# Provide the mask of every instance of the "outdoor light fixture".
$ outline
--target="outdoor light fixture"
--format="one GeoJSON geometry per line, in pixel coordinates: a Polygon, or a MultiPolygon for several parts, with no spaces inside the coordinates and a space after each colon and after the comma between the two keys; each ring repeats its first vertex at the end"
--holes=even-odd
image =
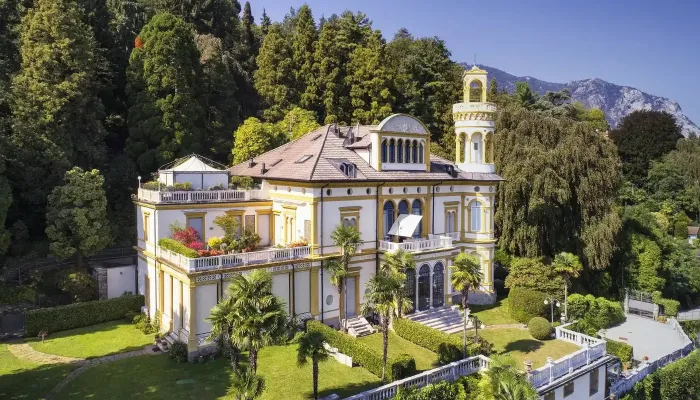
{"type": "Polygon", "coordinates": [[[142,180],[141,176],[138,176],[137,178],[139,182],[139,188],[141,188],[141,178],[142,180]]]}
{"type": "Polygon", "coordinates": [[[552,325],[553,323],[553,317],[554,307],[556,304],[556,307],[560,307],[561,305],[559,301],[552,297],[550,298],[545,298],[544,303],[546,305],[550,305],[551,314],[550,321],[552,325]]]}

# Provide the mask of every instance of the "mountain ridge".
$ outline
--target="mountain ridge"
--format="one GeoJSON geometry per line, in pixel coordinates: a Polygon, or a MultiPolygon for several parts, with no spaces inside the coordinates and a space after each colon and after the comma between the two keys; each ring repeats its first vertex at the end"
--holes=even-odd
{"type": "MultiPolygon", "coordinates": [[[[649,109],[659,111],[666,111],[673,115],[681,128],[683,135],[687,137],[691,134],[700,135],[700,128],[683,113],[682,109],[678,103],[667,98],[650,94],[629,86],[618,85],[599,78],[593,78],[577,80],[566,83],[549,82],[529,76],[516,76],[494,67],[479,65],[479,67],[489,72],[489,78],[495,78],[500,89],[507,89],[510,93],[514,91],[516,82],[525,81],[529,83],[532,90],[542,94],[548,91],[559,91],[567,87],[571,92],[572,100],[581,102],[587,107],[595,107],[603,110],[612,128],[617,126],[623,117],[634,111],[642,109],[649,109]]],[[[470,68],[471,64],[461,63],[466,69],[470,68]]]]}

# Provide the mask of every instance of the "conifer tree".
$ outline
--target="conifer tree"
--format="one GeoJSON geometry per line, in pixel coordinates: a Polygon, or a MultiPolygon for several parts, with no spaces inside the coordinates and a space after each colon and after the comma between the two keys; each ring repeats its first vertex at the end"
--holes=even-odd
{"type": "Polygon", "coordinates": [[[75,165],[87,168],[101,165],[104,161],[104,144],[105,130],[103,126],[104,110],[98,94],[100,89],[99,73],[104,67],[91,29],[83,21],[83,16],[75,0],[36,0],[33,7],[22,20],[20,45],[21,69],[12,81],[13,109],[13,127],[9,142],[11,148],[8,171],[17,193],[17,214],[22,216],[30,227],[37,228],[42,226],[46,197],[53,187],[62,181],[64,172],[75,165]]]}
{"type": "Polygon", "coordinates": [[[292,55],[295,78],[294,82],[296,87],[295,93],[299,93],[300,97],[297,102],[293,100],[294,104],[299,104],[302,108],[313,109],[316,105],[316,96],[313,72],[314,54],[315,43],[317,40],[317,33],[315,24],[311,10],[309,6],[305,4],[297,11],[297,21],[295,27],[296,28],[292,39],[292,55]]]}
{"type": "Polygon", "coordinates": [[[337,15],[333,15],[323,24],[315,50],[314,61],[314,74],[316,78],[316,85],[312,86],[318,95],[322,108],[322,118],[324,123],[339,122],[344,116],[343,111],[341,108],[341,99],[345,88],[344,77],[342,73],[343,65],[343,61],[346,56],[343,51],[340,45],[340,34],[339,19],[337,15]]]}
{"type": "Polygon", "coordinates": [[[279,24],[275,24],[271,27],[262,44],[257,59],[258,70],[254,73],[255,81],[255,87],[260,95],[264,110],[263,115],[266,119],[275,121],[281,119],[287,110],[293,107],[293,100],[299,96],[295,93],[294,82],[294,71],[289,43],[279,24]]]}
{"type": "Polygon", "coordinates": [[[0,155],[0,257],[2,257],[6,252],[10,244],[10,234],[6,227],[6,219],[8,210],[12,202],[12,193],[10,187],[9,182],[5,176],[5,163],[1,153],[0,155]]]}
{"type": "Polygon", "coordinates": [[[202,151],[204,114],[200,102],[201,79],[200,54],[194,42],[192,25],[169,13],[159,13],[154,16],[141,32],[138,38],[140,45],[133,50],[128,71],[129,116],[128,115],[129,137],[127,141],[127,152],[136,161],[141,172],[145,173],[155,171],[159,166],[180,156],[202,151]]]}
{"type": "Polygon", "coordinates": [[[266,9],[263,9],[263,13],[262,13],[260,26],[263,37],[267,34],[272,23],[269,17],[266,13],[266,9]]]}
{"type": "Polygon", "coordinates": [[[379,31],[375,31],[371,35],[366,45],[356,48],[351,55],[348,67],[349,74],[346,80],[350,88],[350,96],[353,110],[352,115],[352,122],[358,122],[362,124],[377,124],[383,119],[391,114],[393,99],[390,74],[384,63],[384,44],[379,31]]]}
{"type": "Polygon", "coordinates": [[[256,58],[260,52],[261,40],[260,34],[253,17],[250,3],[246,2],[244,6],[243,15],[241,19],[241,29],[239,43],[236,44],[236,54],[235,58],[240,61],[240,68],[232,72],[236,80],[237,90],[236,97],[241,107],[240,116],[242,120],[250,116],[258,114],[260,98],[255,88],[253,78],[257,67],[256,58]]]}

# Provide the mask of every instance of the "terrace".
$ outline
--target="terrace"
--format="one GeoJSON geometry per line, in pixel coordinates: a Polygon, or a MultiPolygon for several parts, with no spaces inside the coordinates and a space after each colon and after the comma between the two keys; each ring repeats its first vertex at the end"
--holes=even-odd
{"type": "MultiPolygon", "coordinates": [[[[233,189],[211,190],[184,190],[180,191],[164,190],[152,190],[139,187],[137,195],[137,200],[155,204],[179,204],[213,202],[227,202],[246,201],[263,198],[260,190],[237,190],[233,189]]],[[[167,189],[164,185],[162,189],[167,189]]]]}
{"type": "Polygon", "coordinates": [[[379,241],[379,251],[394,252],[400,249],[407,252],[419,252],[432,250],[453,248],[453,240],[458,239],[460,233],[450,233],[445,236],[439,235],[431,235],[426,239],[408,239],[403,242],[397,242],[382,240],[379,241]]]}

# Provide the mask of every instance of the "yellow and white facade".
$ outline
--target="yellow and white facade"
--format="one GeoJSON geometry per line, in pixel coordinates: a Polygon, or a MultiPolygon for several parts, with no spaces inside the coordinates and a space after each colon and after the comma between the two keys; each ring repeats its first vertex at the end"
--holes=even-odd
{"type": "Polygon", "coordinates": [[[486,73],[475,69],[465,73],[465,99],[453,107],[458,159],[451,161],[429,154],[430,132],[419,120],[407,115],[392,115],[376,126],[337,127],[325,126],[303,137],[228,170],[218,169],[192,157],[161,173],[162,187],[152,190],[141,188],[135,198],[137,221],[138,291],[146,296],[146,308],[151,317],[162,314],[162,329],[188,343],[190,354],[199,351],[212,328],[207,318],[211,309],[224,295],[232,277],[258,269],[267,269],[273,275],[273,291],[287,303],[288,314],[297,318],[313,318],[336,324],[343,318],[344,300],[330,282],[326,261],[340,254],[331,239],[331,232],[340,224],[355,226],[361,234],[362,243],[350,266],[347,302],[348,317],[357,314],[364,299],[366,283],[384,261],[386,254],[400,248],[415,254],[416,268],[408,277],[407,288],[417,311],[449,305],[457,294],[451,287],[449,266],[459,252],[474,253],[481,261],[484,274],[483,286],[470,297],[470,301],[484,303],[495,301],[493,282],[494,234],[494,202],[499,178],[493,170],[493,104],[486,102],[486,73]],[[223,230],[213,222],[216,217],[225,214],[235,215],[243,228],[257,233],[262,238],[259,248],[252,252],[208,257],[188,258],[159,247],[158,240],[169,237],[172,224],[196,229],[205,243],[211,237],[223,235],[223,230]],[[231,176],[251,176],[258,184],[257,189],[235,190],[221,187],[231,176]],[[191,190],[179,191],[171,188],[176,182],[191,182],[191,190]],[[481,83],[478,101],[470,101],[477,91],[470,89],[474,78],[481,83]]]}

